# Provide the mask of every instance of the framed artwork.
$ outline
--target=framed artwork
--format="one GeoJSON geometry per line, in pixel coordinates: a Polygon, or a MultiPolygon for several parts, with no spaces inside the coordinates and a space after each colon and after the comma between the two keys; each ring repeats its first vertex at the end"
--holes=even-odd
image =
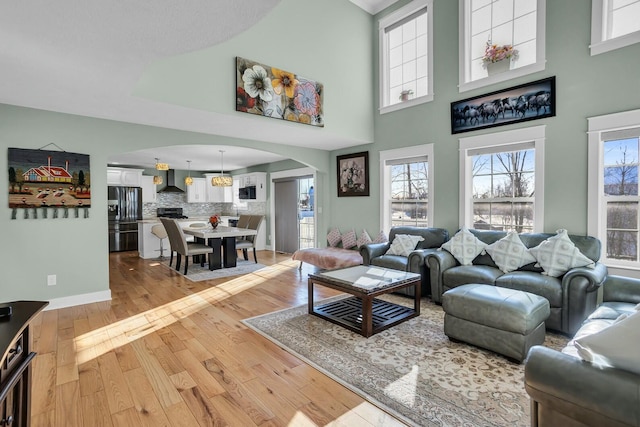
{"type": "Polygon", "coordinates": [[[324,127],[323,106],[323,85],[294,73],[236,56],[236,111],[316,126],[324,127]]]}
{"type": "Polygon", "coordinates": [[[9,208],[86,207],[91,206],[90,159],[89,155],[59,151],[38,150],[15,148],[8,148],[9,208]]]}
{"type": "Polygon", "coordinates": [[[361,152],[353,154],[343,155],[337,157],[337,187],[338,197],[355,196],[369,196],[369,175],[368,152],[361,152]]]}
{"type": "Polygon", "coordinates": [[[555,116],[556,112],[555,76],[528,83],[451,103],[451,130],[453,134],[538,119],[555,116]]]}

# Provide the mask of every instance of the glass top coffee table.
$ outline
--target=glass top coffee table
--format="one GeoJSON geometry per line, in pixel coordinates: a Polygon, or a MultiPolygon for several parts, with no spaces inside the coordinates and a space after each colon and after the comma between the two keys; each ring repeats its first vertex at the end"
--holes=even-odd
{"type": "Polygon", "coordinates": [[[419,274],[373,266],[357,266],[309,274],[308,281],[308,312],[367,337],[419,315],[420,311],[421,276],[419,274]],[[313,290],[314,285],[319,285],[345,292],[354,296],[315,306],[313,290]],[[414,286],[414,303],[412,308],[377,299],[374,297],[414,286]]]}

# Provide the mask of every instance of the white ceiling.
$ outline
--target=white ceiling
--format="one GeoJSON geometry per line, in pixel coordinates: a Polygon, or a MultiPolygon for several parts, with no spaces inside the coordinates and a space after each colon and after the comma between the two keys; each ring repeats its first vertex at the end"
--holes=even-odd
{"type": "MultiPolygon", "coordinates": [[[[5,1],[0,3],[0,68],[0,103],[190,131],[324,149],[333,149],[356,145],[360,142],[301,126],[288,126],[284,133],[280,122],[268,123],[261,121],[259,131],[238,115],[224,115],[157,102],[131,96],[135,83],[148,65],[159,59],[209,47],[229,39],[254,25],[281,0],[194,0],[187,2],[179,0],[138,0],[134,1],[116,0],[30,0],[26,1],[5,1]]],[[[218,147],[208,147],[214,153],[158,151],[132,154],[129,160],[118,157],[109,160],[116,162],[145,165],[150,162],[140,163],[144,157],[168,159],[170,153],[177,163],[186,161],[185,156],[192,157],[194,169],[208,170],[195,162],[202,158],[219,156],[218,147]]],[[[371,14],[397,0],[350,0],[371,14]]],[[[253,165],[276,160],[264,154],[261,158],[256,151],[253,165]]],[[[246,150],[244,156],[238,156],[237,167],[246,167],[246,150]]],[[[230,162],[237,156],[233,147],[228,147],[230,162]]]]}

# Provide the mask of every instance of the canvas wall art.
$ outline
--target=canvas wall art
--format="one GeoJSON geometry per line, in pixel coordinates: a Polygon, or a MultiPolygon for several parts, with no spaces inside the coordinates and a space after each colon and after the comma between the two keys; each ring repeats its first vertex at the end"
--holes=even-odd
{"type": "Polygon", "coordinates": [[[9,208],[75,207],[89,207],[91,203],[90,168],[90,160],[89,155],[59,151],[38,150],[15,148],[8,148],[9,208]]]}
{"type": "Polygon", "coordinates": [[[321,127],[324,127],[323,106],[323,85],[294,73],[242,58],[236,57],[236,110],[242,112],[295,122],[321,127]]]}

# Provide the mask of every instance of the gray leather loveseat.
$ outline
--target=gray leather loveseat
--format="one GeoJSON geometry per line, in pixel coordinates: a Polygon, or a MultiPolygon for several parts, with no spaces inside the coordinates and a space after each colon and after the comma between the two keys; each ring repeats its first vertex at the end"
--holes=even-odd
{"type": "MultiPolygon", "coordinates": [[[[383,243],[375,243],[364,245],[359,249],[363,259],[363,265],[371,265],[421,274],[421,296],[427,296],[431,294],[430,277],[425,261],[426,254],[433,252],[449,239],[449,234],[446,229],[409,226],[392,227],[389,233],[389,242],[383,243]],[[396,235],[403,234],[422,236],[424,240],[418,243],[415,250],[410,253],[408,257],[397,255],[386,255],[396,235]]],[[[398,292],[413,296],[413,286],[398,292]]]]}
{"type": "MultiPolygon", "coordinates": [[[[596,366],[582,360],[579,356],[573,340],[560,352],[541,346],[533,346],[529,352],[525,368],[525,387],[532,400],[531,427],[555,426],[595,426],[599,427],[616,426],[640,426],[640,375],[613,367],[596,366]]],[[[603,286],[603,303],[584,323],[573,338],[577,339],[598,332],[610,326],[620,314],[635,313],[634,306],[640,302],[640,280],[609,275],[603,286]]]]}
{"type": "MultiPolygon", "coordinates": [[[[480,254],[473,260],[472,265],[461,265],[447,250],[433,251],[427,254],[427,264],[430,271],[431,293],[434,302],[441,303],[443,293],[460,285],[476,283],[493,285],[533,293],[549,300],[551,313],[546,322],[546,328],[573,335],[587,317],[595,310],[597,303],[597,291],[604,281],[607,274],[606,266],[597,262],[600,257],[601,245],[599,240],[593,237],[568,235],[570,239],[583,254],[595,262],[595,268],[573,268],[560,277],[553,277],[541,274],[543,270],[532,263],[524,266],[515,271],[505,273],[499,269],[488,254],[480,254]]],[[[471,229],[471,233],[484,243],[491,244],[506,236],[507,232],[471,229]]],[[[556,235],[545,233],[519,234],[522,241],[527,248],[534,248],[546,239],[556,235]]]]}

